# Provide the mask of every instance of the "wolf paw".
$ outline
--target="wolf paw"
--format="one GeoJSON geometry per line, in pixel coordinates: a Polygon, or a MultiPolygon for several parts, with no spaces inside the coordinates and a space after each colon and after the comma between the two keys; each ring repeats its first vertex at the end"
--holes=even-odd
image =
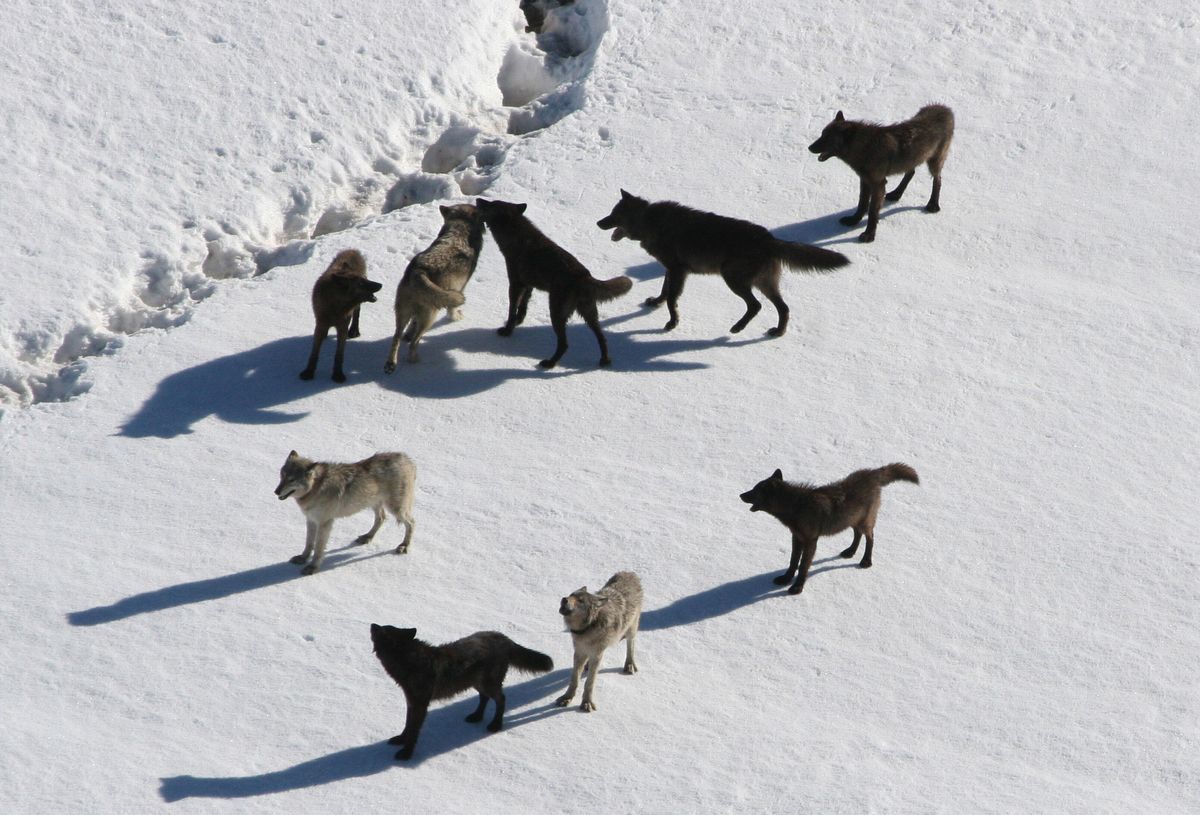
{"type": "Polygon", "coordinates": [[[303,564],[307,561],[307,557],[302,554],[290,558],[289,562],[293,564],[299,565],[303,564]]]}
{"type": "Polygon", "coordinates": [[[560,707],[565,707],[569,705],[573,697],[572,695],[564,695],[559,697],[555,700],[555,704],[560,707]]]}
{"type": "Polygon", "coordinates": [[[358,546],[365,545],[371,542],[372,536],[367,534],[363,534],[356,538],[352,543],[353,546],[358,546]]]}
{"type": "Polygon", "coordinates": [[[464,720],[469,723],[476,723],[481,721],[483,717],[482,711],[478,712],[474,712],[466,716],[464,720]]]}
{"type": "Polygon", "coordinates": [[[794,575],[787,574],[774,577],[772,582],[776,585],[786,585],[792,581],[794,575]]]}
{"type": "Polygon", "coordinates": [[[782,337],[786,332],[786,328],[781,328],[777,326],[771,328],[767,330],[766,335],[775,338],[782,337]]]}
{"type": "Polygon", "coordinates": [[[394,736],[389,739],[387,743],[394,746],[398,746],[404,744],[406,739],[406,735],[402,733],[402,734],[394,736]]]}
{"type": "Polygon", "coordinates": [[[611,358],[606,356],[600,359],[597,366],[604,367],[611,366],[612,362],[611,358]]]}
{"type": "Polygon", "coordinates": [[[450,320],[455,322],[460,321],[464,318],[464,313],[461,308],[456,308],[448,311],[448,316],[450,320]]]}
{"type": "Polygon", "coordinates": [[[394,760],[402,761],[411,759],[413,754],[413,749],[409,747],[406,747],[395,753],[394,760]]]}
{"type": "Polygon", "coordinates": [[[587,713],[594,712],[597,708],[595,704],[592,700],[586,700],[581,703],[580,708],[581,711],[587,713]]]}
{"type": "Polygon", "coordinates": [[[314,371],[310,369],[306,369],[299,374],[299,378],[306,381],[313,379],[314,375],[314,371]]]}
{"type": "Polygon", "coordinates": [[[670,331],[676,328],[678,324],[678,319],[671,319],[665,324],[663,331],[670,331]]]}
{"type": "Polygon", "coordinates": [[[557,363],[556,360],[550,359],[545,359],[538,362],[538,366],[544,369],[550,369],[554,368],[557,363]]]}
{"type": "Polygon", "coordinates": [[[350,339],[355,339],[361,336],[359,331],[355,330],[349,330],[346,336],[350,339]]]}
{"type": "Polygon", "coordinates": [[[803,588],[803,584],[796,584],[789,588],[787,593],[790,595],[796,595],[802,592],[803,588]]]}
{"type": "Polygon", "coordinates": [[[859,565],[860,568],[871,568],[872,564],[871,560],[863,560],[859,565]]]}
{"type": "Polygon", "coordinates": [[[503,722],[495,722],[487,725],[487,730],[492,733],[496,733],[503,730],[503,722]]]}
{"type": "Polygon", "coordinates": [[[656,308],[661,305],[663,301],[663,297],[650,297],[643,301],[642,305],[645,307],[656,308]]]}
{"type": "Polygon", "coordinates": [[[401,555],[408,553],[408,546],[404,544],[400,544],[393,552],[394,554],[401,555]]]}
{"type": "Polygon", "coordinates": [[[871,233],[864,232],[863,234],[859,236],[859,242],[864,243],[870,243],[874,241],[875,235],[871,233]]]}
{"type": "Polygon", "coordinates": [[[854,556],[857,547],[851,547],[846,549],[839,553],[839,558],[850,558],[854,556]]]}
{"type": "Polygon", "coordinates": [[[339,383],[343,383],[346,381],[346,377],[344,373],[340,371],[335,371],[331,377],[334,382],[339,383]]]}
{"type": "Polygon", "coordinates": [[[854,226],[861,222],[863,215],[850,215],[839,218],[839,223],[846,226],[854,226]]]}
{"type": "Polygon", "coordinates": [[[387,374],[392,374],[396,369],[396,363],[388,361],[384,366],[384,372],[387,374]]]}
{"type": "Polygon", "coordinates": [[[637,665],[631,662],[626,664],[623,669],[623,673],[627,675],[631,675],[637,673],[638,671],[637,665]]]}
{"type": "Polygon", "coordinates": [[[497,330],[497,334],[501,336],[507,337],[511,335],[513,331],[512,327],[506,325],[498,329],[497,330]]]}
{"type": "Polygon", "coordinates": [[[923,209],[928,213],[935,213],[940,212],[940,205],[928,205],[923,209]]]}
{"type": "Polygon", "coordinates": [[[306,576],[316,573],[317,569],[316,565],[310,564],[303,569],[301,573],[306,576]]]}

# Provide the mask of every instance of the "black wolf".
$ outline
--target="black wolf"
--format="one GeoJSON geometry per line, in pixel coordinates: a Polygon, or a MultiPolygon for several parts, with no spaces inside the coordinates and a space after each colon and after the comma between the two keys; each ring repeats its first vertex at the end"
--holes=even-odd
{"type": "Polygon", "coordinates": [[[818,538],[854,528],[853,544],[839,554],[844,558],[853,557],[863,535],[866,539],[866,549],[859,567],[868,568],[872,565],[873,531],[881,500],[881,488],[897,480],[919,483],[916,471],[904,463],[894,463],[880,468],[859,470],[840,481],[818,487],[784,481],[780,469],[739,496],[753,511],[766,511],[790,529],[792,536],[792,550],[787,572],[773,579],[776,585],[785,585],[795,579],[788,591],[791,595],[801,592],[813,559],[818,538]]]}
{"type": "Polygon", "coordinates": [[[359,337],[359,312],[362,302],[376,302],[375,294],[383,285],[367,279],[365,259],[357,250],[350,249],[340,252],[315,283],[312,293],[312,304],[315,320],[315,328],[311,352],[306,368],[300,374],[300,379],[309,380],[314,376],[321,346],[331,327],[335,329],[337,342],[332,379],[336,382],[344,382],[343,362],[346,339],[359,337]]]}
{"type": "Polygon", "coordinates": [[[883,200],[898,201],[913,177],[916,166],[925,162],[933,178],[932,191],[925,210],[931,213],[940,211],[941,174],[953,136],[954,116],[949,107],[937,104],[922,107],[914,117],[904,122],[888,125],[846,120],[840,110],[809,149],[823,161],[835,156],[848,164],[859,175],[860,191],[858,206],[853,214],[840,219],[844,225],[855,226],[869,213],[868,226],[859,239],[863,242],[873,242],[883,200]],[[898,186],[885,196],[886,176],[905,173],[898,186]]]}
{"type": "Polygon", "coordinates": [[[505,701],[502,684],[510,666],[527,673],[544,673],[554,669],[550,656],[523,647],[501,633],[490,631],[478,632],[455,642],[434,646],[415,638],[416,629],[373,624],[370,630],[375,653],[386,671],[405,693],[407,706],[405,728],[401,734],[390,739],[388,743],[402,747],[394,756],[398,761],[411,758],[431,701],[447,698],[472,688],[479,692],[479,707],[465,719],[469,722],[481,722],[488,698],[495,702],[495,713],[487,727],[491,733],[502,730],[505,701]]]}
{"type": "Polygon", "coordinates": [[[551,321],[558,342],[553,356],[538,363],[543,368],[553,368],[567,350],[566,325],[572,313],[578,312],[595,335],[601,350],[600,366],[610,365],[606,340],[599,324],[597,303],[614,299],[628,292],[632,286],[631,278],[620,276],[601,281],[595,278],[575,257],[548,238],[524,215],[526,204],[479,199],[475,202],[505,259],[509,283],[509,308],[507,322],[497,332],[506,337],[525,319],[529,299],[534,288],[548,291],[551,321]]]}
{"type": "Polygon", "coordinates": [[[671,330],[678,325],[677,301],[689,272],[720,274],[731,290],[746,302],[747,311],[729,330],[734,333],[741,332],[762,307],[752,290],[757,288],[772,302],[778,313],[778,324],[767,332],[772,336],[782,336],[788,327],[789,309],[778,290],[783,266],[806,271],[830,270],[846,265],[849,261],[844,255],[823,248],[777,239],[764,227],[750,222],[693,209],[671,201],[650,202],[621,190],[621,198],[608,215],[596,223],[602,230],[613,229],[612,240],[616,241],[626,237],[639,241],[644,249],[663,265],[666,271],[660,295],[645,300],[644,305],[656,307],[666,301],[670,317],[664,329],[671,330]]]}

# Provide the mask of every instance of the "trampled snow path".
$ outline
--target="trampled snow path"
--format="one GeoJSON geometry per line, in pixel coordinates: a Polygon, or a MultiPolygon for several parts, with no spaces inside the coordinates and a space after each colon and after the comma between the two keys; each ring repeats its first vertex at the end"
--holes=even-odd
{"type": "MultiPolygon", "coordinates": [[[[0,405],[68,399],[89,389],[84,358],[117,350],[123,336],[148,328],[173,328],[189,319],[195,305],[213,294],[215,280],[254,277],[272,268],[303,263],[312,256],[314,239],[405,206],[482,193],[496,180],[512,142],[551,125],[584,104],[586,83],[607,25],[607,0],[586,0],[550,12],[540,35],[526,34],[515,4],[478,0],[460,5],[444,25],[443,54],[432,48],[419,59],[379,43],[372,17],[395,12],[393,3],[318,20],[297,13],[268,21],[265,12],[255,12],[243,28],[217,26],[196,12],[178,14],[150,7],[128,12],[113,10],[105,22],[117,45],[78,42],[81,69],[43,109],[12,103],[9,143],[30,144],[21,134],[65,127],[62,159],[103,177],[92,187],[77,183],[81,218],[69,227],[51,222],[61,214],[38,211],[37,196],[46,158],[27,153],[13,160],[16,192],[5,213],[29,223],[23,240],[4,248],[9,266],[43,282],[30,303],[12,293],[0,301],[0,405]],[[71,243],[135,219],[147,210],[153,212],[133,245],[119,242],[106,252],[105,288],[88,294],[70,289],[71,243]],[[122,154],[123,143],[157,135],[147,114],[193,128],[174,144],[162,146],[161,163],[144,166],[122,154]],[[162,73],[113,95],[131,61],[125,48],[156,51],[162,73]],[[353,52],[353,69],[337,82],[378,83],[376,90],[339,97],[323,90],[321,71],[343,73],[346,52],[353,52]],[[293,76],[261,77],[289,37],[306,42],[293,56],[293,76]],[[233,128],[256,132],[250,156],[233,128]],[[101,165],[87,168],[89,141],[96,141],[101,165]],[[208,116],[230,117],[224,138],[208,116]],[[242,109],[243,82],[259,80],[242,109]],[[425,73],[405,74],[419,64],[435,66],[425,73]],[[264,26],[277,33],[273,38],[253,33],[264,26]],[[361,96],[379,103],[364,110],[361,96]]],[[[65,32],[69,16],[36,24],[23,15],[6,36],[38,54],[76,46],[65,32]]],[[[437,3],[406,2],[404,12],[425,19],[445,12],[437,3]]],[[[13,65],[17,78],[36,81],[30,66],[13,65]]]]}

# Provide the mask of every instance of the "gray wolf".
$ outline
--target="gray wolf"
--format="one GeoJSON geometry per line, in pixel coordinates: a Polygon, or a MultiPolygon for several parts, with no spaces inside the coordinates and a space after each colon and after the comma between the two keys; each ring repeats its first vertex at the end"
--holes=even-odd
{"type": "Polygon", "coordinates": [[[804,271],[822,271],[842,267],[850,261],[843,255],[828,249],[777,239],[764,227],[750,222],[693,209],[672,201],[648,202],[621,189],[621,198],[610,213],[596,223],[601,230],[613,229],[612,241],[628,237],[636,241],[666,269],[661,294],[645,300],[643,305],[657,307],[666,301],[670,316],[664,330],[674,330],[679,320],[677,302],[689,272],[720,274],[730,289],[745,301],[746,313],[729,329],[733,333],[741,332],[762,307],[752,290],[757,289],[771,301],[778,313],[778,324],[767,332],[772,336],[782,336],[788,327],[789,309],[778,289],[783,266],[804,271]]]}
{"type": "Polygon", "coordinates": [[[954,118],[952,111],[942,104],[924,106],[910,120],[889,125],[846,120],[840,110],[809,149],[822,162],[834,156],[848,164],[859,176],[860,190],[858,206],[854,213],[839,220],[846,226],[856,226],[869,213],[868,226],[859,239],[863,242],[873,242],[883,200],[898,201],[913,177],[917,166],[925,162],[933,178],[932,192],[924,211],[934,213],[940,211],[941,174],[953,136],[954,118]],[[884,194],[886,176],[904,173],[902,180],[892,192],[884,194]]]}
{"type": "Polygon", "coordinates": [[[551,9],[573,5],[576,0],[520,0],[519,6],[525,17],[527,23],[525,32],[540,33],[544,24],[547,13],[551,9]]]}
{"type": "Polygon", "coordinates": [[[367,545],[382,526],[388,510],[406,528],[403,540],[395,550],[396,554],[407,554],[415,526],[412,510],[416,473],[415,465],[407,455],[397,452],[379,453],[356,463],[315,462],[300,456],[293,449],[280,469],[280,482],[274,492],[281,501],[293,496],[305,516],[307,529],[304,552],[289,561],[298,565],[308,562],[302,572],[307,576],[320,569],[334,520],[352,515],[369,508],[374,511],[374,523],[369,531],[355,539],[354,545],[367,545]]]}
{"type": "Polygon", "coordinates": [[[462,293],[474,273],[483,242],[484,225],[477,207],[467,204],[440,207],[444,223],[433,243],[410,261],[397,288],[394,307],[396,323],[396,330],[384,369],[387,374],[395,371],[400,342],[404,339],[409,342],[408,361],[413,364],[418,361],[417,347],[423,335],[433,323],[439,310],[444,309],[452,320],[462,319],[461,307],[466,300],[462,293]]]}
{"type": "Polygon", "coordinates": [[[749,505],[752,512],[765,511],[785,525],[792,532],[792,550],[787,572],[774,578],[775,585],[785,585],[795,579],[787,593],[801,593],[813,559],[818,538],[854,528],[853,544],[839,554],[844,558],[854,557],[861,537],[866,537],[866,549],[859,567],[868,568],[872,565],[873,531],[881,500],[881,488],[897,480],[919,483],[916,471],[904,463],[895,463],[876,469],[857,470],[840,481],[818,487],[803,483],[786,483],[779,469],[739,497],[749,505]]]}
{"type": "Polygon", "coordinates": [[[593,690],[605,650],[622,639],[626,639],[626,657],[623,670],[627,675],[638,671],[634,657],[635,641],[639,625],[643,594],[639,578],[634,572],[623,571],[614,574],[599,592],[593,594],[583,587],[560,600],[560,613],[571,633],[574,650],[573,672],[566,692],[555,701],[560,706],[568,706],[575,695],[582,674],[586,667],[588,674],[583,693],[581,711],[590,712],[596,709],[593,696],[593,690]]]}
{"type": "Polygon", "coordinates": [[[477,199],[477,205],[505,260],[509,283],[509,309],[507,322],[497,333],[507,337],[525,318],[529,299],[534,287],[548,292],[551,321],[558,342],[553,356],[538,362],[542,368],[554,368],[567,349],[566,326],[571,314],[578,312],[595,335],[601,351],[600,366],[611,364],[605,337],[599,324],[597,303],[614,299],[628,292],[633,282],[626,275],[598,281],[575,257],[548,238],[524,215],[526,204],[477,199]]]}
{"type": "Polygon", "coordinates": [[[359,312],[362,302],[376,302],[375,293],[382,289],[382,284],[367,280],[365,259],[357,250],[350,249],[340,252],[316,282],[312,292],[312,305],[316,323],[310,356],[306,367],[300,374],[300,379],[309,380],[314,376],[321,346],[331,327],[335,329],[337,342],[332,379],[340,383],[345,381],[343,362],[346,339],[359,337],[359,312]]]}
{"type": "Polygon", "coordinates": [[[416,629],[371,624],[371,636],[375,653],[388,674],[404,691],[407,706],[404,731],[388,741],[402,748],[394,755],[398,761],[411,758],[430,703],[435,700],[448,698],[472,688],[479,692],[479,707],[465,719],[469,722],[481,722],[488,699],[495,702],[495,712],[487,728],[492,733],[502,730],[505,701],[502,685],[510,666],[527,673],[544,673],[554,669],[551,657],[521,646],[503,634],[492,631],[478,632],[450,643],[434,646],[415,638],[416,629]]]}

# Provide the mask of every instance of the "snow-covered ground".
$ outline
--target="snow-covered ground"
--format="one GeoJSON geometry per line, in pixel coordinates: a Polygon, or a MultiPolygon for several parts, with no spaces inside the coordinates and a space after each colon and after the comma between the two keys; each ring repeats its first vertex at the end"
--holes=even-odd
{"type": "Polygon", "coordinates": [[[613,812],[1193,812],[1200,808],[1200,577],[1195,476],[1200,467],[1200,252],[1190,234],[1200,180],[1189,146],[1200,125],[1200,19],[1192,5],[840,3],[584,0],[554,13],[542,38],[526,33],[516,0],[258,4],[10,1],[0,17],[0,174],[0,400],[0,522],[5,545],[0,812],[289,811],[520,812],[602,807],[613,812]],[[435,204],[482,195],[529,203],[529,217],[601,276],[632,275],[634,292],[601,308],[615,365],[597,371],[594,338],[577,320],[558,370],[534,367],[554,344],[543,293],[512,338],[497,337],[508,295],[502,258],[489,237],[460,323],[439,322],[422,344],[422,361],[385,376],[392,287],[441,222],[435,204]],[[789,335],[766,340],[770,306],[740,335],[727,333],[743,305],[716,277],[689,279],[676,331],[638,303],[658,291],[662,270],[637,246],[596,229],[622,188],[760,222],[780,236],[843,250],[853,264],[827,276],[788,274],[789,335]],[[509,676],[507,729],[496,736],[463,721],[475,699],[434,704],[411,764],[392,761],[405,703],[370,651],[369,622],[411,626],[433,643],[492,628],[556,659],[545,677],[509,676]],[[368,549],[346,549],[370,516],[338,522],[324,571],[304,579],[287,559],[303,547],[302,515],[270,493],[290,448],[316,458],[349,461],[394,448],[418,462],[417,529],[409,556],[390,555],[402,532],[390,523],[368,549]],[[805,150],[833,114],[893,122],[934,100],[953,106],[958,121],[937,216],[919,210],[930,187],[923,170],[867,246],[837,221],[857,200],[853,172],[805,150]],[[789,554],[787,530],[737,497],[778,466],[789,479],[823,482],[895,460],[914,465],[923,483],[886,487],[872,570],[835,558],[850,534],[823,540],[805,593],[791,598],[771,584],[789,554]],[[592,715],[552,705],[566,683],[571,647],[556,610],[561,595],[635,569],[647,590],[637,676],[620,675],[621,650],[610,653],[592,715]],[[312,383],[297,379],[310,345],[312,280],[343,247],[360,248],[386,296],[365,308],[342,387],[329,382],[330,345],[312,383]]]}

